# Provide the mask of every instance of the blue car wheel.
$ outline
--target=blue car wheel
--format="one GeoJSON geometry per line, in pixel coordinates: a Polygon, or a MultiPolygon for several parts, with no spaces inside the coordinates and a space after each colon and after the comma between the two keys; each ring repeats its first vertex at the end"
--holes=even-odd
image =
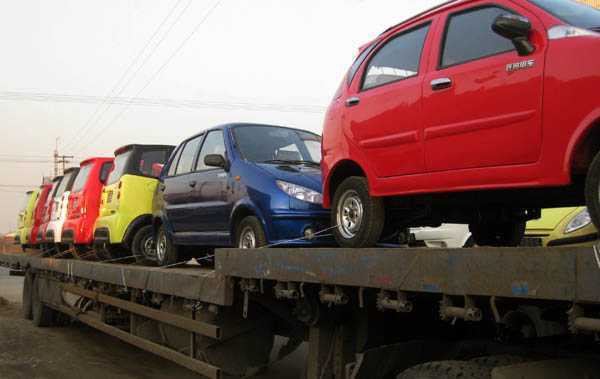
{"type": "Polygon", "coordinates": [[[236,246],[241,249],[250,249],[263,247],[267,245],[266,237],[261,222],[254,216],[246,216],[240,223],[236,230],[236,246]]]}

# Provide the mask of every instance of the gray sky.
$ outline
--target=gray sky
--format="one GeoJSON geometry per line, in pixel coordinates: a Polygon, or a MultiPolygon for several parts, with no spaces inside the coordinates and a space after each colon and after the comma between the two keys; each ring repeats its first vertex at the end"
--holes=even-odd
{"type": "Polygon", "coordinates": [[[184,138],[216,124],[235,121],[274,123],[321,132],[324,110],[360,46],[390,26],[441,2],[437,0],[320,0],[288,1],[246,0],[1,0],[0,5],[0,45],[3,49],[0,67],[0,233],[14,228],[25,188],[7,185],[39,185],[42,176],[52,173],[51,157],[58,137],[60,152],[82,158],[97,155],[110,156],[117,147],[130,143],[177,143],[184,138]],[[107,102],[108,95],[116,99],[107,102]]]}

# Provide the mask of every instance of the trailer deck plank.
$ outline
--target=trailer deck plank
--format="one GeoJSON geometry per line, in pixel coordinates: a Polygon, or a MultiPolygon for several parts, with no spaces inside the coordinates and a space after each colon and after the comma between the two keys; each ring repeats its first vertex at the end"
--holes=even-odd
{"type": "Polygon", "coordinates": [[[65,275],[132,288],[147,290],[167,295],[172,295],[188,299],[201,301],[213,304],[230,306],[233,302],[233,286],[230,280],[211,269],[201,268],[197,266],[189,266],[185,269],[179,268],[165,268],[85,261],[72,259],[41,258],[34,255],[18,253],[12,254],[0,254],[0,262],[9,267],[16,268],[24,268],[29,267],[39,270],[46,270],[60,273],[65,275]]]}
{"type": "Polygon", "coordinates": [[[372,288],[412,292],[536,299],[600,303],[600,263],[596,259],[594,249],[585,247],[571,248],[481,248],[467,249],[387,249],[383,248],[359,249],[322,248],[318,249],[263,249],[255,250],[221,249],[216,252],[216,270],[225,276],[372,288]]]}

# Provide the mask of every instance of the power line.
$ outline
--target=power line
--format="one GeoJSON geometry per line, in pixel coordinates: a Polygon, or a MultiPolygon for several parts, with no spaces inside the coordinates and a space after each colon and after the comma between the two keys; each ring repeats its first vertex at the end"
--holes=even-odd
{"type": "MultiPolygon", "coordinates": [[[[272,103],[260,103],[243,100],[214,100],[186,99],[160,98],[147,98],[137,97],[133,98],[121,97],[113,97],[108,101],[114,105],[179,108],[196,108],[215,109],[259,111],[268,111],[285,112],[315,114],[323,114],[327,107],[319,105],[272,103]]],[[[0,92],[0,100],[38,101],[45,102],[91,103],[99,103],[103,101],[103,97],[90,95],[52,94],[46,93],[0,92]]]]}
{"type": "MultiPolygon", "coordinates": [[[[129,66],[125,73],[113,88],[108,96],[106,96],[104,104],[106,105],[103,110],[93,122],[87,126],[88,131],[93,129],[102,118],[105,113],[110,109],[110,103],[106,104],[111,97],[121,95],[154,54],[162,43],[170,33],[173,28],[179,21],[191,4],[193,0],[189,0],[187,4],[177,16],[166,31],[154,46],[135,71],[117,93],[113,93],[119,86],[120,82],[125,79],[127,71],[134,66],[133,64],[129,66]]],[[[155,38],[160,30],[171,16],[182,1],[183,0],[178,0],[167,15],[162,21],[157,28],[138,55],[134,60],[135,63],[143,54],[146,49],[155,38]]],[[[85,127],[82,128],[80,136],[76,136],[72,141],[71,148],[75,147],[85,135],[84,133],[85,127]],[[78,137],[79,139],[75,140],[78,137]]],[[[88,121],[92,119],[91,117],[88,121]]]]}
{"type": "MultiPolygon", "coordinates": [[[[168,65],[172,60],[183,48],[187,43],[196,33],[199,29],[219,5],[221,4],[222,0],[218,0],[215,4],[204,16],[196,25],[193,29],[177,48],[150,78],[146,83],[136,94],[133,98],[134,99],[142,93],[147,87],[151,85],[158,76],[168,65]]],[[[121,116],[128,109],[129,105],[126,105],[111,121],[92,138],[89,142],[79,149],[77,151],[85,150],[102,132],[108,130],[121,116]]]]}

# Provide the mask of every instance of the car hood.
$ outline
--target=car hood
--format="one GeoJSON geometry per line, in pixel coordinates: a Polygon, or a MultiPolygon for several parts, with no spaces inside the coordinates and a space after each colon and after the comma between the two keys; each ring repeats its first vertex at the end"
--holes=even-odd
{"type": "Polygon", "coordinates": [[[275,179],[284,181],[303,186],[312,190],[320,192],[322,191],[322,181],[320,168],[304,165],[267,164],[261,163],[255,163],[258,167],[269,174],[275,179]]]}

